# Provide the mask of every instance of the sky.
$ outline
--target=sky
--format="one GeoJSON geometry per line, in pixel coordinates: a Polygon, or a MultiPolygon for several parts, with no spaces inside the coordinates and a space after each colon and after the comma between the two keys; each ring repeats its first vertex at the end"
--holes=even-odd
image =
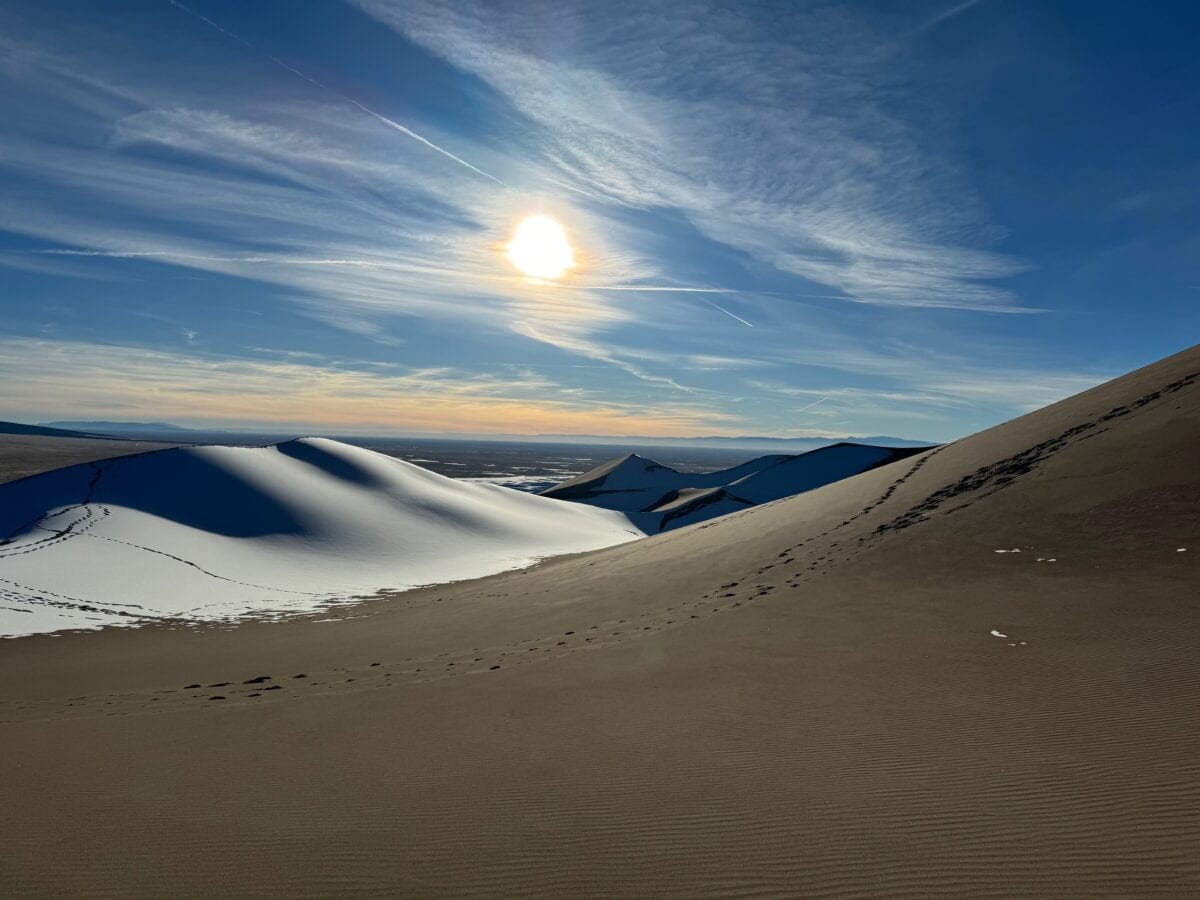
{"type": "Polygon", "coordinates": [[[882,435],[941,442],[989,427],[1196,343],[1200,294],[1200,10],[1194,4],[1009,0],[813,3],[428,3],[423,0],[0,0],[0,419],[114,419],[331,434],[882,435]],[[547,215],[565,228],[576,264],[557,279],[535,280],[515,269],[505,251],[520,222],[547,215]]]}

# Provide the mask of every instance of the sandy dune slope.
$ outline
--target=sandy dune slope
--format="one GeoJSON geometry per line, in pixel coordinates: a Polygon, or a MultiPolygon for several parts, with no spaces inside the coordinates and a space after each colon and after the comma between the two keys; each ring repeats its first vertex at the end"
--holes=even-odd
{"type": "Polygon", "coordinates": [[[148,442],[78,437],[45,436],[38,434],[0,432],[0,484],[59,468],[102,459],[159,449],[165,449],[174,445],[148,442]]]}
{"type": "Polygon", "coordinates": [[[546,490],[541,495],[624,512],[643,531],[650,534],[683,527],[733,512],[798,494],[907,457],[930,448],[891,448],[839,442],[801,455],[767,455],[725,470],[706,473],[683,473],[635,454],[621,457],[546,490]]]}
{"type": "Polygon", "coordinates": [[[0,486],[0,636],[167,620],[220,620],[239,615],[311,610],[356,593],[472,578],[524,565],[540,557],[606,546],[643,536],[621,514],[537,497],[497,486],[461,483],[397,459],[329,440],[304,439],[264,448],[210,447],[179,448],[88,463],[0,486]]]}
{"type": "Polygon", "coordinates": [[[782,501],[637,541],[490,578],[371,600],[334,622],[295,621],[177,630],[160,627],[25,638],[0,645],[0,743],[7,772],[0,889],[8,895],[611,896],[1191,897],[1200,894],[1199,613],[1200,559],[1200,349],[1192,349],[1090,392],[936,450],[782,501]]]}

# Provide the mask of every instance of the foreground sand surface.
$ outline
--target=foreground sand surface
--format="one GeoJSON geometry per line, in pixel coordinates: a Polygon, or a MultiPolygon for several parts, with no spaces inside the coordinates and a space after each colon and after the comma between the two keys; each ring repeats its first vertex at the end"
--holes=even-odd
{"type": "Polygon", "coordinates": [[[329,616],[227,629],[167,627],[26,638],[0,644],[0,747],[6,773],[0,892],[6,895],[162,896],[167,895],[913,896],[1195,896],[1200,893],[1200,660],[1194,644],[1200,623],[1200,350],[1196,349],[993,430],[813,492],[621,547],[555,560],[530,570],[367,601],[329,616]]]}

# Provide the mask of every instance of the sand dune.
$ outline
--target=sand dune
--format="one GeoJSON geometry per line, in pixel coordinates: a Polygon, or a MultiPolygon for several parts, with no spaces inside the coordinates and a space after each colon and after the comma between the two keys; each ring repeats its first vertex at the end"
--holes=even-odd
{"type": "Polygon", "coordinates": [[[541,495],[624,512],[646,534],[675,529],[804,492],[898,460],[930,448],[889,448],[843,442],[798,455],[768,455],[722,471],[703,473],[682,473],[636,454],[621,457],[546,490],[541,495]]]}
{"type": "Polygon", "coordinates": [[[1200,787],[1197,634],[1200,573],[1200,347],[987,432],[786,500],[519,572],[370,600],[333,622],[295,621],[173,631],[165,627],[21,639],[0,645],[1,744],[9,773],[0,886],[7,894],[391,896],[1196,896],[1200,891],[1200,787]]]}
{"type": "Polygon", "coordinates": [[[263,448],[211,447],[178,448],[74,466],[0,486],[0,636],[168,620],[199,621],[317,609],[362,592],[473,578],[526,564],[544,556],[593,549],[643,536],[621,514],[537,497],[495,486],[462,483],[388,456],[328,440],[303,439],[263,448]]]}

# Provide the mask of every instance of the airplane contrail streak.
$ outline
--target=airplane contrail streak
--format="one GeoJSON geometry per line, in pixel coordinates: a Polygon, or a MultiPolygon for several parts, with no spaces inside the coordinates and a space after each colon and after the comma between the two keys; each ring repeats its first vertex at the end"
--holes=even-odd
{"type": "Polygon", "coordinates": [[[721,312],[734,319],[747,327],[754,328],[753,324],[713,302],[704,298],[704,302],[721,312]]]}
{"type": "Polygon", "coordinates": [[[944,21],[959,15],[983,1],[981,0],[965,0],[933,16],[910,31],[906,36],[914,36],[930,29],[944,21]]]}
{"type": "Polygon", "coordinates": [[[819,399],[803,407],[795,412],[802,412],[812,408],[832,398],[826,396],[819,399]]]}
{"type": "Polygon", "coordinates": [[[198,19],[228,37],[267,59],[279,67],[350,104],[384,124],[404,134],[476,173],[505,187],[511,187],[508,184],[431,141],[409,128],[373,110],[323,83],[302,71],[269,54],[265,54],[248,41],[187,6],[177,0],[167,0],[170,4],[198,19]]]}

